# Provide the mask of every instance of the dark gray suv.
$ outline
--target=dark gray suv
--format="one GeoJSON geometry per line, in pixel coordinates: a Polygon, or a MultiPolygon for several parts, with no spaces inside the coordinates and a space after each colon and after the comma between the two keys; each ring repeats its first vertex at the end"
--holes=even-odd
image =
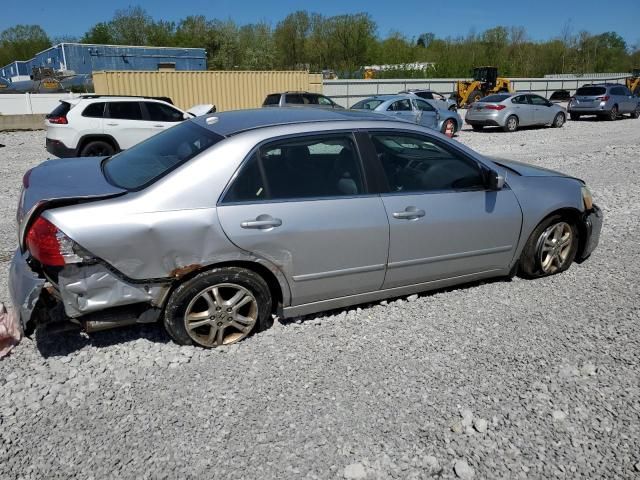
{"type": "Polygon", "coordinates": [[[302,91],[288,91],[288,92],[268,94],[262,105],[264,107],[294,107],[298,106],[313,107],[331,109],[341,109],[345,108],[337,104],[328,97],[321,94],[302,91]]]}
{"type": "Polygon", "coordinates": [[[595,84],[585,85],[577,90],[575,95],[571,98],[567,109],[572,120],[577,120],[584,115],[595,115],[604,119],[615,120],[624,114],[630,114],[632,118],[638,118],[640,115],[640,98],[633,95],[625,85],[604,83],[602,84],[595,84]]]}

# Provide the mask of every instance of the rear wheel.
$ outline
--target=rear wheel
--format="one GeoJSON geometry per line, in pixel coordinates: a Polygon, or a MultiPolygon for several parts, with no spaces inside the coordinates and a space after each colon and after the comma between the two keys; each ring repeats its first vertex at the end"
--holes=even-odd
{"type": "Polygon", "coordinates": [[[175,342],[182,345],[196,344],[206,348],[212,348],[235,343],[245,338],[255,331],[266,329],[270,324],[272,300],[267,284],[259,275],[252,271],[235,267],[226,267],[203,272],[186,281],[173,292],[165,308],[164,323],[166,330],[175,342]]]}
{"type": "Polygon", "coordinates": [[[96,141],[91,141],[84,146],[80,152],[80,156],[85,157],[93,157],[110,156],[114,154],[115,150],[112,145],[105,141],[99,140],[94,140],[96,141]]]}
{"type": "Polygon", "coordinates": [[[503,128],[504,132],[514,132],[517,130],[518,126],[518,118],[514,115],[510,115],[507,119],[503,128]]]}
{"type": "Polygon", "coordinates": [[[575,257],[578,246],[578,237],[576,227],[560,215],[555,215],[546,219],[538,225],[529,238],[523,250],[520,261],[519,271],[524,277],[533,278],[546,276],[562,272],[569,268],[575,257]]]}
{"type": "Polygon", "coordinates": [[[608,117],[607,117],[610,121],[614,121],[618,119],[619,116],[618,107],[614,105],[608,114],[608,117]]]}
{"type": "Polygon", "coordinates": [[[570,113],[570,116],[571,120],[575,121],[580,120],[581,116],[580,114],[574,113],[570,113]]]}
{"type": "Polygon", "coordinates": [[[553,123],[552,122],[552,127],[556,128],[560,128],[564,125],[566,118],[564,114],[562,113],[558,113],[555,117],[553,123]]]}
{"type": "Polygon", "coordinates": [[[638,119],[636,118],[640,118],[640,105],[638,105],[635,110],[631,113],[631,118],[638,119]]]}
{"type": "Polygon", "coordinates": [[[441,131],[441,132],[449,137],[453,137],[454,134],[456,129],[456,124],[455,120],[451,119],[447,119],[443,124],[441,131]]]}

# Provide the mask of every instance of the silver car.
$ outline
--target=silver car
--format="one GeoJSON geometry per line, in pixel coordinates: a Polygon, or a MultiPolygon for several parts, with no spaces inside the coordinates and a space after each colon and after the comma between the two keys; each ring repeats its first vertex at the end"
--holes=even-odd
{"type": "Polygon", "coordinates": [[[434,91],[427,89],[410,89],[399,92],[401,94],[411,94],[428,101],[438,108],[451,110],[456,111],[457,109],[457,104],[455,100],[451,98],[447,98],[443,95],[434,91]]]}
{"type": "Polygon", "coordinates": [[[403,120],[421,125],[447,134],[451,136],[460,130],[463,124],[462,118],[457,112],[435,106],[425,100],[410,94],[399,94],[397,95],[380,95],[362,100],[358,102],[351,107],[352,110],[364,110],[371,111],[389,116],[399,120],[403,120]]]}
{"type": "Polygon", "coordinates": [[[513,132],[523,126],[548,125],[557,128],[562,127],[566,121],[567,114],[564,108],[538,95],[529,93],[499,93],[487,96],[476,102],[468,109],[465,118],[465,122],[470,125],[474,130],[478,131],[487,126],[501,127],[505,132],[513,132]]]}
{"type": "Polygon", "coordinates": [[[575,95],[571,97],[568,106],[568,110],[571,120],[579,120],[581,116],[590,115],[595,115],[602,119],[615,120],[619,118],[624,114],[628,114],[633,118],[640,118],[640,98],[634,95],[625,85],[605,83],[603,84],[585,85],[577,89],[575,95]]]}
{"type": "Polygon", "coordinates": [[[36,326],[78,324],[88,332],[136,323],[161,322],[176,343],[213,347],[233,343],[268,327],[274,315],[292,317],[488,278],[520,274],[532,278],[558,273],[587,258],[598,244],[603,217],[582,181],[553,171],[505,160],[490,160],[432,130],[376,114],[301,108],[234,111],[188,120],[114,156],[49,160],[26,172],[18,211],[19,245],[10,268],[10,296],[27,335],[36,326]]]}

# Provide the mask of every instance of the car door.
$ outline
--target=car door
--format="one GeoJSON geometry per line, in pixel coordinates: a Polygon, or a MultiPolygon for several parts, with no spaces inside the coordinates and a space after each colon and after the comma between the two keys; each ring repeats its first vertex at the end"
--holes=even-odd
{"type": "Polygon", "coordinates": [[[618,87],[619,92],[621,99],[621,104],[624,104],[624,110],[621,109],[621,113],[631,113],[635,110],[636,102],[630,91],[624,86],[618,87]]]}
{"type": "Polygon", "coordinates": [[[518,118],[519,122],[518,122],[520,126],[525,126],[534,124],[534,117],[533,108],[531,104],[530,105],[529,95],[519,95],[511,99],[513,106],[514,113],[518,118]]]}
{"type": "Polygon", "coordinates": [[[383,283],[388,251],[389,224],[381,199],[377,194],[368,194],[356,145],[351,133],[328,133],[319,135],[291,137],[260,145],[244,163],[237,176],[220,201],[217,209],[220,222],[229,239],[240,248],[268,260],[282,270],[289,282],[294,305],[378,290],[383,283]]]}
{"type": "Polygon", "coordinates": [[[141,103],[143,110],[143,116],[150,137],[185,120],[185,114],[179,110],[169,105],[159,102],[146,101],[141,103]]]}
{"type": "Polygon", "coordinates": [[[151,136],[147,123],[143,118],[140,102],[136,101],[117,101],[115,102],[107,102],[107,107],[103,124],[104,132],[114,138],[121,149],[127,149],[151,136]]]}
{"type": "Polygon", "coordinates": [[[534,117],[533,122],[538,125],[543,125],[550,124],[553,122],[555,115],[555,111],[552,107],[553,104],[546,99],[538,95],[530,95],[530,99],[533,110],[534,117]]]}
{"type": "Polygon", "coordinates": [[[512,261],[520,233],[522,214],[516,198],[508,186],[498,191],[489,191],[485,185],[484,166],[454,147],[424,134],[393,131],[372,131],[370,137],[388,184],[387,193],[381,194],[390,225],[390,242],[387,272],[383,288],[389,288],[481,273],[504,271],[512,261]]]}
{"type": "Polygon", "coordinates": [[[387,108],[386,113],[393,117],[414,123],[418,123],[417,115],[417,111],[413,107],[411,102],[408,98],[406,99],[398,100],[391,103],[387,108]]]}
{"type": "Polygon", "coordinates": [[[414,108],[416,112],[417,123],[429,128],[438,129],[439,115],[435,107],[428,102],[424,100],[420,99],[414,99],[412,103],[414,108]]]}

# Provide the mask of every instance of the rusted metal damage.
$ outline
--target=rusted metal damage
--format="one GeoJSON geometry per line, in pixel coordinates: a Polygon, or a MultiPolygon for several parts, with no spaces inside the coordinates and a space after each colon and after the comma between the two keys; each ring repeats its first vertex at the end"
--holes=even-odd
{"type": "Polygon", "coordinates": [[[172,270],[169,275],[171,277],[177,279],[181,278],[188,274],[203,268],[203,265],[199,264],[192,264],[182,267],[178,267],[172,270]]]}

